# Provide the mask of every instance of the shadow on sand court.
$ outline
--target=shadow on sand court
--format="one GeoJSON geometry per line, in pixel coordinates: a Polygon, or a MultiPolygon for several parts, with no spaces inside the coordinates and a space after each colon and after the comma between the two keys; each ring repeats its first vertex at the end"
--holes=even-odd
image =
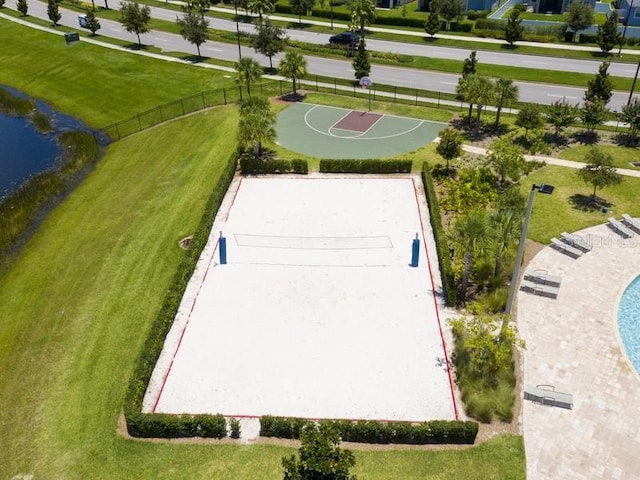
{"type": "Polygon", "coordinates": [[[342,108],[302,103],[297,103],[283,110],[278,116],[277,131],[279,145],[288,149],[307,155],[324,158],[338,158],[361,159],[391,157],[416,150],[433,141],[444,126],[443,123],[427,121],[419,119],[356,111],[342,108]]]}

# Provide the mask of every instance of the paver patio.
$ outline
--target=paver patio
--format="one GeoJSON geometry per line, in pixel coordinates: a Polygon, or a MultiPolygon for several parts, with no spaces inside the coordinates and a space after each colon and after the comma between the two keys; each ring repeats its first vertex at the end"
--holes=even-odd
{"type": "Polygon", "coordinates": [[[525,400],[523,404],[523,419],[528,479],[640,479],[640,377],[629,363],[618,333],[617,309],[620,298],[626,288],[640,273],[640,235],[624,240],[605,225],[574,232],[593,246],[592,251],[574,259],[550,247],[543,249],[528,265],[526,271],[540,269],[562,278],[559,296],[555,299],[518,292],[517,316],[520,335],[528,343],[523,355],[524,384],[551,384],[559,391],[573,394],[574,406],[572,410],[540,405],[525,400]]]}

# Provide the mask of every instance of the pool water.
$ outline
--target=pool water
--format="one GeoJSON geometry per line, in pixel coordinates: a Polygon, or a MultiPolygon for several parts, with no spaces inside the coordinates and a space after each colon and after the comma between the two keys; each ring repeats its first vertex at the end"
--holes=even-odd
{"type": "Polygon", "coordinates": [[[619,306],[618,315],[618,327],[620,336],[625,348],[627,355],[631,362],[637,373],[640,374],[640,276],[637,276],[626,289],[622,296],[619,306]]]}

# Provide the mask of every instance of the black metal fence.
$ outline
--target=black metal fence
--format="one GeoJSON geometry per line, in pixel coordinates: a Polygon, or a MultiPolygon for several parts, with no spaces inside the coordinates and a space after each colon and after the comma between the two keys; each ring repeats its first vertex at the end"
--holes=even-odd
{"type": "MultiPolygon", "coordinates": [[[[125,137],[167,121],[215,106],[238,102],[249,95],[243,85],[235,88],[227,88],[205,91],[167,103],[137,114],[127,119],[114,123],[100,130],[113,141],[119,140],[125,137]]],[[[267,96],[283,94],[283,82],[270,82],[252,85],[251,94],[258,94],[267,96]]]]}
{"type": "MultiPolygon", "coordinates": [[[[115,123],[101,129],[102,133],[112,141],[116,141],[169,120],[183,116],[215,106],[239,102],[249,94],[244,86],[239,86],[234,88],[226,88],[205,91],[167,103],[137,114],[127,119],[115,123]]],[[[369,91],[358,86],[353,82],[339,82],[335,78],[332,82],[320,77],[306,77],[301,87],[318,92],[325,92],[359,98],[407,104],[418,106],[428,106],[440,108],[445,104],[448,109],[457,106],[462,109],[462,104],[455,103],[455,96],[438,92],[409,88],[390,86],[373,87],[369,91]]],[[[257,94],[266,96],[283,95],[291,90],[291,81],[275,80],[258,84],[252,85],[250,94],[257,94]]]]}

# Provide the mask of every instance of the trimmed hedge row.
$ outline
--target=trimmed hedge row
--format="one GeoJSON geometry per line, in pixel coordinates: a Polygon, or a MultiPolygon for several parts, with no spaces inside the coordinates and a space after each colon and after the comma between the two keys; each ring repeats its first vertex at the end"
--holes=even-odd
{"type": "Polygon", "coordinates": [[[216,186],[213,190],[199,224],[190,243],[190,248],[186,250],[169,287],[162,306],[150,329],[149,333],[135,365],[125,397],[123,408],[129,435],[141,437],[162,437],[167,438],[189,436],[214,437],[219,438],[226,436],[226,424],[222,415],[173,415],[142,413],[142,402],[150,379],[164,344],[165,338],[172,325],[188,282],[194,270],[200,255],[207,242],[215,216],[234,176],[237,160],[237,153],[233,153],[226,161],[225,167],[216,186]]]}
{"type": "MultiPolygon", "coordinates": [[[[473,444],[478,431],[478,423],[469,421],[455,421],[437,420],[419,423],[403,422],[383,422],[368,420],[359,421],[343,420],[323,420],[322,423],[327,423],[334,426],[343,441],[380,444],[473,444]]],[[[260,435],[266,437],[298,439],[304,426],[316,421],[297,418],[266,416],[262,416],[261,421],[260,435]]]]}
{"type": "Polygon", "coordinates": [[[432,177],[428,163],[424,162],[422,168],[422,177],[430,215],[430,221],[438,253],[439,265],[443,283],[445,299],[448,306],[456,306],[456,297],[455,278],[451,264],[450,255],[447,238],[443,230],[439,205],[436,195],[432,177]]]}
{"type": "Polygon", "coordinates": [[[365,159],[320,159],[319,170],[323,173],[347,173],[370,174],[411,173],[412,160],[387,160],[365,159]]]}
{"type": "Polygon", "coordinates": [[[308,174],[308,165],[306,160],[300,159],[287,160],[285,159],[270,159],[266,160],[258,158],[251,154],[245,154],[240,159],[241,174],[245,175],[289,173],[302,174],[308,174]]]}

